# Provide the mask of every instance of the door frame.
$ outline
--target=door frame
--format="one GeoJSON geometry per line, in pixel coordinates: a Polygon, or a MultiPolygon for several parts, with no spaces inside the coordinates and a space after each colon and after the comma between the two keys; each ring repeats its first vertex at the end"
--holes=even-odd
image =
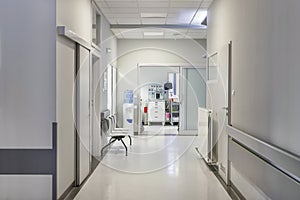
{"type": "Polygon", "coordinates": [[[75,186],[80,186],[89,176],[91,172],[92,153],[92,133],[93,129],[92,116],[92,110],[93,108],[91,100],[92,98],[92,89],[93,81],[92,60],[92,53],[91,49],[85,47],[77,43],[76,46],[76,87],[74,91],[75,93],[75,114],[76,118],[75,143],[75,186]],[[87,176],[82,179],[80,174],[81,172],[80,165],[81,157],[80,159],[81,140],[79,134],[80,113],[79,112],[80,99],[79,94],[80,96],[80,81],[78,78],[78,76],[80,72],[80,64],[81,60],[80,53],[80,48],[82,48],[88,51],[89,70],[88,75],[89,73],[89,92],[88,96],[89,126],[89,131],[88,135],[89,139],[88,144],[89,142],[89,149],[87,149],[89,153],[89,167],[87,176]]]}
{"type": "MultiPolygon", "coordinates": [[[[100,140],[98,146],[95,147],[96,140],[94,142],[94,138],[100,137],[100,132],[99,133],[95,132],[98,130],[94,126],[99,126],[99,131],[102,131],[99,123],[95,123],[97,122],[97,117],[99,120],[100,116],[100,113],[95,113],[96,109],[95,105],[97,105],[95,101],[96,97],[94,94],[101,79],[101,53],[98,49],[94,48],[93,47],[90,53],[90,92],[90,104],[90,142],[91,162],[91,171],[93,170],[92,167],[94,166],[92,162],[96,160],[98,163],[98,159],[93,159],[99,155],[95,153],[100,152],[100,148],[101,142],[100,140]],[[98,74],[96,73],[97,71],[94,67],[93,62],[93,57],[95,57],[100,60],[98,61],[100,65],[96,65],[99,67],[98,72],[98,74]]],[[[101,104],[101,97],[100,99],[101,94],[101,90],[102,89],[98,88],[99,92],[99,107],[101,104]]]]}
{"type": "MultiPolygon", "coordinates": [[[[174,67],[179,68],[179,97],[180,111],[182,108],[182,95],[183,97],[182,90],[182,69],[189,68],[194,68],[205,69],[207,65],[198,64],[196,67],[189,63],[139,63],[141,64],[137,64],[137,87],[140,87],[140,71],[141,67],[174,67]]],[[[140,103],[141,95],[139,91],[136,93],[137,113],[137,122],[134,122],[134,127],[141,127],[142,125],[141,112],[141,107],[140,103]]],[[[183,130],[182,125],[183,122],[182,117],[182,112],[180,112],[179,121],[179,128],[178,135],[183,135],[187,136],[191,135],[193,136],[197,135],[197,131],[196,129],[196,134],[191,134],[185,133],[187,134],[182,134],[182,131],[188,132],[185,130],[183,130]]],[[[140,135],[142,130],[138,129],[136,133],[140,135]]]]}
{"type": "MultiPolygon", "coordinates": [[[[226,127],[231,124],[231,113],[232,109],[231,104],[231,100],[232,80],[232,41],[230,41],[223,45],[225,46],[226,44],[227,56],[227,61],[226,65],[227,71],[226,78],[227,78],[226,82],[223,83],[228,85],[225,91],[226,98],[225,107],[222,108],[226,110],[226,117],[224,127],[227,136],[226,139],[227,146],[226,153],[227,160],[226,171],[223,171],[225,175],[225,177],[222,176],[218,170],[219,177],[228,185],[230,184],[230,171],[229,150],[229,138],[226,127]]],[[[207,89],[209,86],[209,84],[215,84],[218,82],[218,78],[217,80],[209,80],[209,57],[211,57],[215,55],[218,55],[218,59],[217,61],[219,66],[220,59],[219,54],[220,56],[220,52],[217,51],[212,53],[207,56],[207,89]]],[[[217,141],[215,145],[218,149],[219,148],[219,139],[217,139],[217,141]]],[[[217,148],[217,161],[215,162],[219,162],[218,150],[217,148]]],[[[210,155],[212,160],[212,148],[210,155]]],[[[213,134],[213,131],[211,131],[211,134],[213,134]]],[[[213,135],[209,136],[213,138],[213,135]]]]}
{"type": "MultiPolygon", "coordinates": [[[[206,65],[205,64],[202,66],[199,64],[198,66],[194,66],[190,64],[187,64],[183,66],[180,66],[179,73],[179,81],[180,89],[179,96],[180,106],[180,110],[182,110],[182,108],[185,108],[186,103],[184,99],[185,94],[184,92],[184,88],[186,85],[184,78],[184,74],[183,73],[185,69],[206,69],[206,65]]],[[[197,129],[193,130],[185,129],[184,127],[185,119],[185,115],[187,115],[180,111],[179,131],[179,135],[190,136],[197,136],[198,134],[197,129]]],[[[197,108],[198,110],[198,107],[197,108]]]]}
{"type": "MultiPolygon", "coordinates": [[[[186,66],[191,64],[185,63],[139,63],[141,64],[137,64],[137,86],[138,92],[136,93],[134,92],[136,95],[135,98],[137,106],[137,110],[136,115],[137,121],[136,123],[134,119],[134,129],[137,128],[137,130],[135,130],[135,134],[141,135],[140,134],[144,131],[139,128],[136,127],[142,127],[142,120],[141,105],[140,98],[141,100],[140,87],[140,80],[141,68],[144,67],[166,67],[170,68],[174,67],[179,68],[179,72],[181,66],[186,66]]],[[[180,125],[180,122],[179,123],[180,125]]]]}

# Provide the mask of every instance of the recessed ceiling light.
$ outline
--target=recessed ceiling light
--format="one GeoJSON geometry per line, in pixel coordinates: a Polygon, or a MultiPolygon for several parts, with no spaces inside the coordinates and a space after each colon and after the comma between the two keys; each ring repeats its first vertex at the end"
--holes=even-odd
{"type": "Polygon", "coordinates": [[[164,32],[144,32],[144,36],[163,36],[164,34],[164,32]]]}
{"type": "Polygon", "coordinates": [[[167,13],[141,13],[141,18],[166,18],[167,17],[167,13]]]}

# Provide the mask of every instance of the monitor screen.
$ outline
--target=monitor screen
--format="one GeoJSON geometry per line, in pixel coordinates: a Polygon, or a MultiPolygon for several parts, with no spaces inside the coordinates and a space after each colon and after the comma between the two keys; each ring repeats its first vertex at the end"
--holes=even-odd
{"type": "Polygon", "coordinates": [[[161,96],[160,93],[156,93],[156,99],[160,99],[161,96]]]}

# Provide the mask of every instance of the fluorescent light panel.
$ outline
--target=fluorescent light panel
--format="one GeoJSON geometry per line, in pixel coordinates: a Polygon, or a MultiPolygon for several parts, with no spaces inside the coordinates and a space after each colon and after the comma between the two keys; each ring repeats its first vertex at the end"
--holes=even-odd
{"type": "Polygon", "coordinates": [[[163,36],[164,34],[164,32],[144,32],[144,36],[163,36]]]}
{"type": "Polygon", "coordinates": [[[141,18],[166,18],[167,17],[167,13],[141,13],[141,18]]]}

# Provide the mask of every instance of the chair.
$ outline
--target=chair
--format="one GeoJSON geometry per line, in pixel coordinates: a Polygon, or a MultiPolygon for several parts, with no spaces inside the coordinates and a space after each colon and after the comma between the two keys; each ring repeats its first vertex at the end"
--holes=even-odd
{"type": "Polygon", "coordinates": [[[101,150],[101,156],[103,156],[104,150],[111,145],[116,141],[121,141],[126,151],[126,157],[128,154],[128,149],[124,141],[123,140],[126,136],[129,137],[130,143],[130,147],[132,144],[132,139],[130,135],[129,134],[130,130],[128,129],[120,128],[116,128],[116,121],[114,116],[108,117],[110,116],[105,116],[107,117],[101,120],[105,120],[108,130],[107,131],[109,136],[111,137],[108,144],[105,145],[101,150]]]}
{"type": "Polygon", "coordinates": [[[116,123],[116,121],[115,116],[110,116],[112,117],[109,117],[111,124],[111,131],[109,131],[113,134],[111,135],[117,134],[118,134],[118,133],[122,135],[123,134],[129,138],[130,142],[130,147],[132,144],[132,139],[129,133],[130,131],[131,133],[131,130],[126,128],[117,128],[116,123]]]}

